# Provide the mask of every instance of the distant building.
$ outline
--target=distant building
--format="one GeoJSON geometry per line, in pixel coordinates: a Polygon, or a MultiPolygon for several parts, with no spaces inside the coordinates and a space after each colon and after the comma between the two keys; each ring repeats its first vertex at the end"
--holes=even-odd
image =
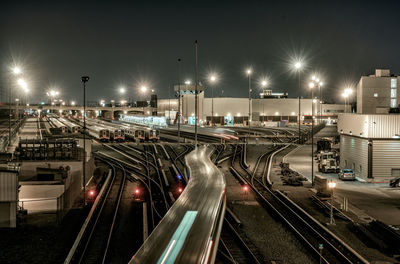
{"type": "Polygon", "coordinates": [[[398,107],[400,100],[400,93],[398,93],[400,78],[400,76],[391,75],[389,69],[376,69],[374,75],[362,76],[357,86],[357,113],[362,114],[372,114],[389,113],[390,108],[394,108],[398,107]]]}
{"type": "MultiPolygon", "coordinates": [[[[229,125],[246,125],[249,119],[249,98],[218,97],[210,98],[204,98],[204,86],[198,86],[198,112],[200,124],[207,125],[212,123],[219,126],[229,125]]],[[[250,109],[251,113],[251,122],[255,125],[261,125],[265,122],[271,122],[286,121],[293,124],[298,123],[299,102],[298,98],[287,98],[287,93],[274,93],[270,92],[265,92],[265,98],[261,98],[251,99],[250,109]]],[[[189,85],[181,85],[181,100],[180,104],[182,116],[181,122],[193,125],[195,121],[194,87],[189,85]]],[[[322,104],[322,115],[319,111],[319,100],[315,104],[314,116],[316,120],[320,117],[328,122],[337,120],[337,115],[344,112],[344,104],[322,104]]],[[[173,123],[176,123],[178,108],[178,99],[158,99],[157,111],[158,115],[170,118],[173,123]]],[[[301,99],[301,121],[309,123],[311,119],[312,99],[301,99]]],[[[175,92],[180,88],[175,86],[175,92]]]]}
{"type": "Polygon", "coordinates": [[[273,93],[272,90],[263,90],[262,94],[261,92],[260,94],[260,98],[288,98],[288,94],[287,92],[281,93],[273,93]]]}

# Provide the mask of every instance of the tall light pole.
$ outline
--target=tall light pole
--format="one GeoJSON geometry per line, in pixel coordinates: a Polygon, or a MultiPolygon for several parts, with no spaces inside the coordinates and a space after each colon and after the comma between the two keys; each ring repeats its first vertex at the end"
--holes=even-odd
{"type": "Polygon", "coordinates": [[[309,84],[309,88],[311,89],[312,96],[311,94],[312,104],[312,120],[311,139],[311,174],[312,186],[314,186],[314,156],[313,158],[314,152],[314,114],[315,102],[316,102],[314,98],[314,89],[317,85],[318,88],[322,83],[318,77],[312,76],[312,80],[309,84]]]}
{"type": "Polygon", "coordinates": [[[302,62],[298,61],[294,63],[294,69],[297,71],[298,75],[298,88],[299,92],[298,105],[298,142],[300,145],[301,139],[301,98],[300,94],[301,90],[301,71],[303,66],[302,62]]]}
{"type": "MultiPolygon", "coordinates": [[[[144,95],[147,91],[149,89],[147,87],[143,85],[143,87],[142,85],[140,89],[142,93],[144,95]]],[[[143,115],[145,115],[145,107],[143,104],[143,115]]],[[[144,96],[141,98],[143,99],[144,97],[144,96]]]]}
{"type": "Polygon", "coordinates": [[[262,100],[263,99],[262,103],[263,107],[263,124],[265,120],[264,121],[265,115],[265,107],[264,109],[265,95],[264,90],[267,86],[268,84],[267,79],[266,81],[265,79],[261,81],[261,85],[263,92],[263,96],[262,100]]]}
{"type": "MultiPolygon", "coordinates": [[[[12,98],[12,94],[11,83],[9,86],[8,96],[9,94],[8,102],[9,100],[9,121],[8,119],[9,127],[9,131],[8,146],[12,145],[11,144],[11,119],[12,113],[11,108],[12,98]]],[[[21,69],[17,66],[16,66],[12,68],[12,72],[14,76],[17,76],[21,74],[22,73],[21,69]]]]}
{"type": "Polygon", "coordinates": [[[319,85],[319,120],[321,124],[322,122],[322,90],[323,82],[320,82],[319,85]]]}
{"type": "Polygon", "coordinates": [[[311,176],[312,186],[314,186],[314,160],[313,156],[314,152],[314,130],[313,132],[314,126],[314,90],[315,84],[314,82],[310,82],[309,84],[309,88],[311,89],[312,96],[311,94],[312,104],[312,119],[311,140],[311,176]]]}
{"type": "Polygon", "coordinates": [[[180,132],[181,114],[181,79],[180,75],[181,71],[181,60],[182,59],[178,58],[178,143],[180,143],[180,132]]]}
{"type": "Polygon", "coordinates": [[[346,102],[348,97],[348,94],[344,92],[343,94],[342,92],[342,97],[344,98],[345,104],[345,108],[344,112],[347,113],[347,106],[346,102]]]}
{"type": "MultiPolygon", "coordinates": [[[[352,95],[353,91],[353,89],[351,88],[347,88],[344,90],[344,94],[345,93],[347,94],[349,99],[348,100],[348,105],[350,105],[350,96],[352,95]]],[[[351,112],[352,108],[350,107],[350,114],[352,111],[351,112]]]]}
{"type": "Polygon", "coordinates": [[[83,104],[84,108],[83,113],[83,152],[84,153],[83,158],[83,164],[82,162],[83,168],[83,193],[84,205],[86,205],[86,82],[90,81],[88,76],[82,76],[81,78],[83,85],[83,104]]]}
{"type": "Polygon", "coordinates": [[[246,71],[246,73],[248,77],[248,96],[249,100],[248,105],[249,110],[248,113],[248,139],[246,143],[250,140],[250,136],[251,122],[251,79],[252,69],[250,68],[249,67],[246,71]]]}
{"type": "Polygon", "coordinates": [[[214,97],[213,95],[214,83],[215,83],[217,79],[215,74],[212,74],[209,78],[211,84],[212,92],[212,99],[211,116],[211,125],[214,126],[213,118],[214,116],[214,105],[213,101],[214,97]]]}
{"type": "Polygon", "coordinates": [[[197,149],[197,132],[198,126],[197,128],[198,116],[198,101],[197,103],[198,97],[198,43],[196,39],[195,44],[195,149],[197,149]]]}

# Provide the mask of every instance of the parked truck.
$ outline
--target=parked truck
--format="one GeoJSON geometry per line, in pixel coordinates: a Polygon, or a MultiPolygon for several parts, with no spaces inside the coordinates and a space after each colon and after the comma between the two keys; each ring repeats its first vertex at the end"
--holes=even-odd
{"type": "Polygon", "coordinates": [[[321,172],[327,173],[328,172],[334,172],[338,173],[340,170],[340,168],[337,162],[336,155],[334,152],[327,152],[321,151],[318,155],[318,171],[321,172]]]}

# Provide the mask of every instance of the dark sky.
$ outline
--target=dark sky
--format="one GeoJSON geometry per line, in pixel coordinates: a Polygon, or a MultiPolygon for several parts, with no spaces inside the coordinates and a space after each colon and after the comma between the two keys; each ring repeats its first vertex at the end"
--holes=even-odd
{"type": "Polygon", "coordinates": [[[139,95],[138,86],[142,81],[155,90],[161,98],[168,98],[168,86],[178,82],[177,58],[182,58],[182,80],[186,78],[194,79],[194,40],[199,41],[199,78],[205,84],[208,72],[214,71],[219,74],[219,81],[215,89],[224,89],[224,96],[247,97],[247,80],[243,70],[250,65],[254,68],[254,87],[259,87],[257,83],[261,76],[269,76],[270,86],[274,91],[288,91],[290,96],[310,96],[305,86],[299,91],[295,74],[290,71],[290,61],[296,57],[302,57],[307,66],[302,75],[304,81],[313,72],[319,72],[325,82],[324,95],[337,101],[345,83],[357,83],[360,75],[373,73],[375,68],[390,68],[393,74],[400,74],[399,44],[400,40],[399,1],[202,1],[161,2],[149,1],[134,2],[100,1],[50,1],[25,1],[0,2],[0,55],[2,67],[3,88],[10,81],[9,66],[14,62],[21,65],[32,92],[31,100],[44,100],[46,91],[51,87],[58,87],[64,99],[73,99],[81,102],[82,92],[80,77],[86,74],[91,77],[88,86],[88,100],[111,99],[121,99],[116,89],[123,84],[136,100],[139,95]]]}

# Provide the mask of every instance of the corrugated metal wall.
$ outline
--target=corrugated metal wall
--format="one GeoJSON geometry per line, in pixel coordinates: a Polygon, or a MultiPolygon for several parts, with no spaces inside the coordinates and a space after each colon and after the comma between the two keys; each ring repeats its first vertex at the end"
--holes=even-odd
{"type": "Polygon", "coordinates": [[[400,140],[373,140],[373,165],[372,170],[375,181],[383,180],[387,180],[391,179],[392,173],[392,169],[400,169],[400,140]]]}
{"type": "Polygon", "coordinates": [[[347,168],[355,170],[356,176],[367,180],[368,174],[368,140],[350,136],[344,135],[340,135],[340,168],[342,169],[347,168]],[[354,163],[354,168],[352,167],[354,163]]]}
{"type": "Polygon", "coordinates": [[[344,134],[350,134],[350,130],[354,136],[360,136],[368,138],[391,138],[397,134],[400,134],[400,115],[371,115],[349,114],[339,114],[338,123],[338,129],[339,133],[342,129],[344,134]]]}
{"type": "Polygon", "coordinates": [[[14,172],[0,172],[0,202],[17,201],[17,190],[18,178],[16,173],[14,172]]]}

